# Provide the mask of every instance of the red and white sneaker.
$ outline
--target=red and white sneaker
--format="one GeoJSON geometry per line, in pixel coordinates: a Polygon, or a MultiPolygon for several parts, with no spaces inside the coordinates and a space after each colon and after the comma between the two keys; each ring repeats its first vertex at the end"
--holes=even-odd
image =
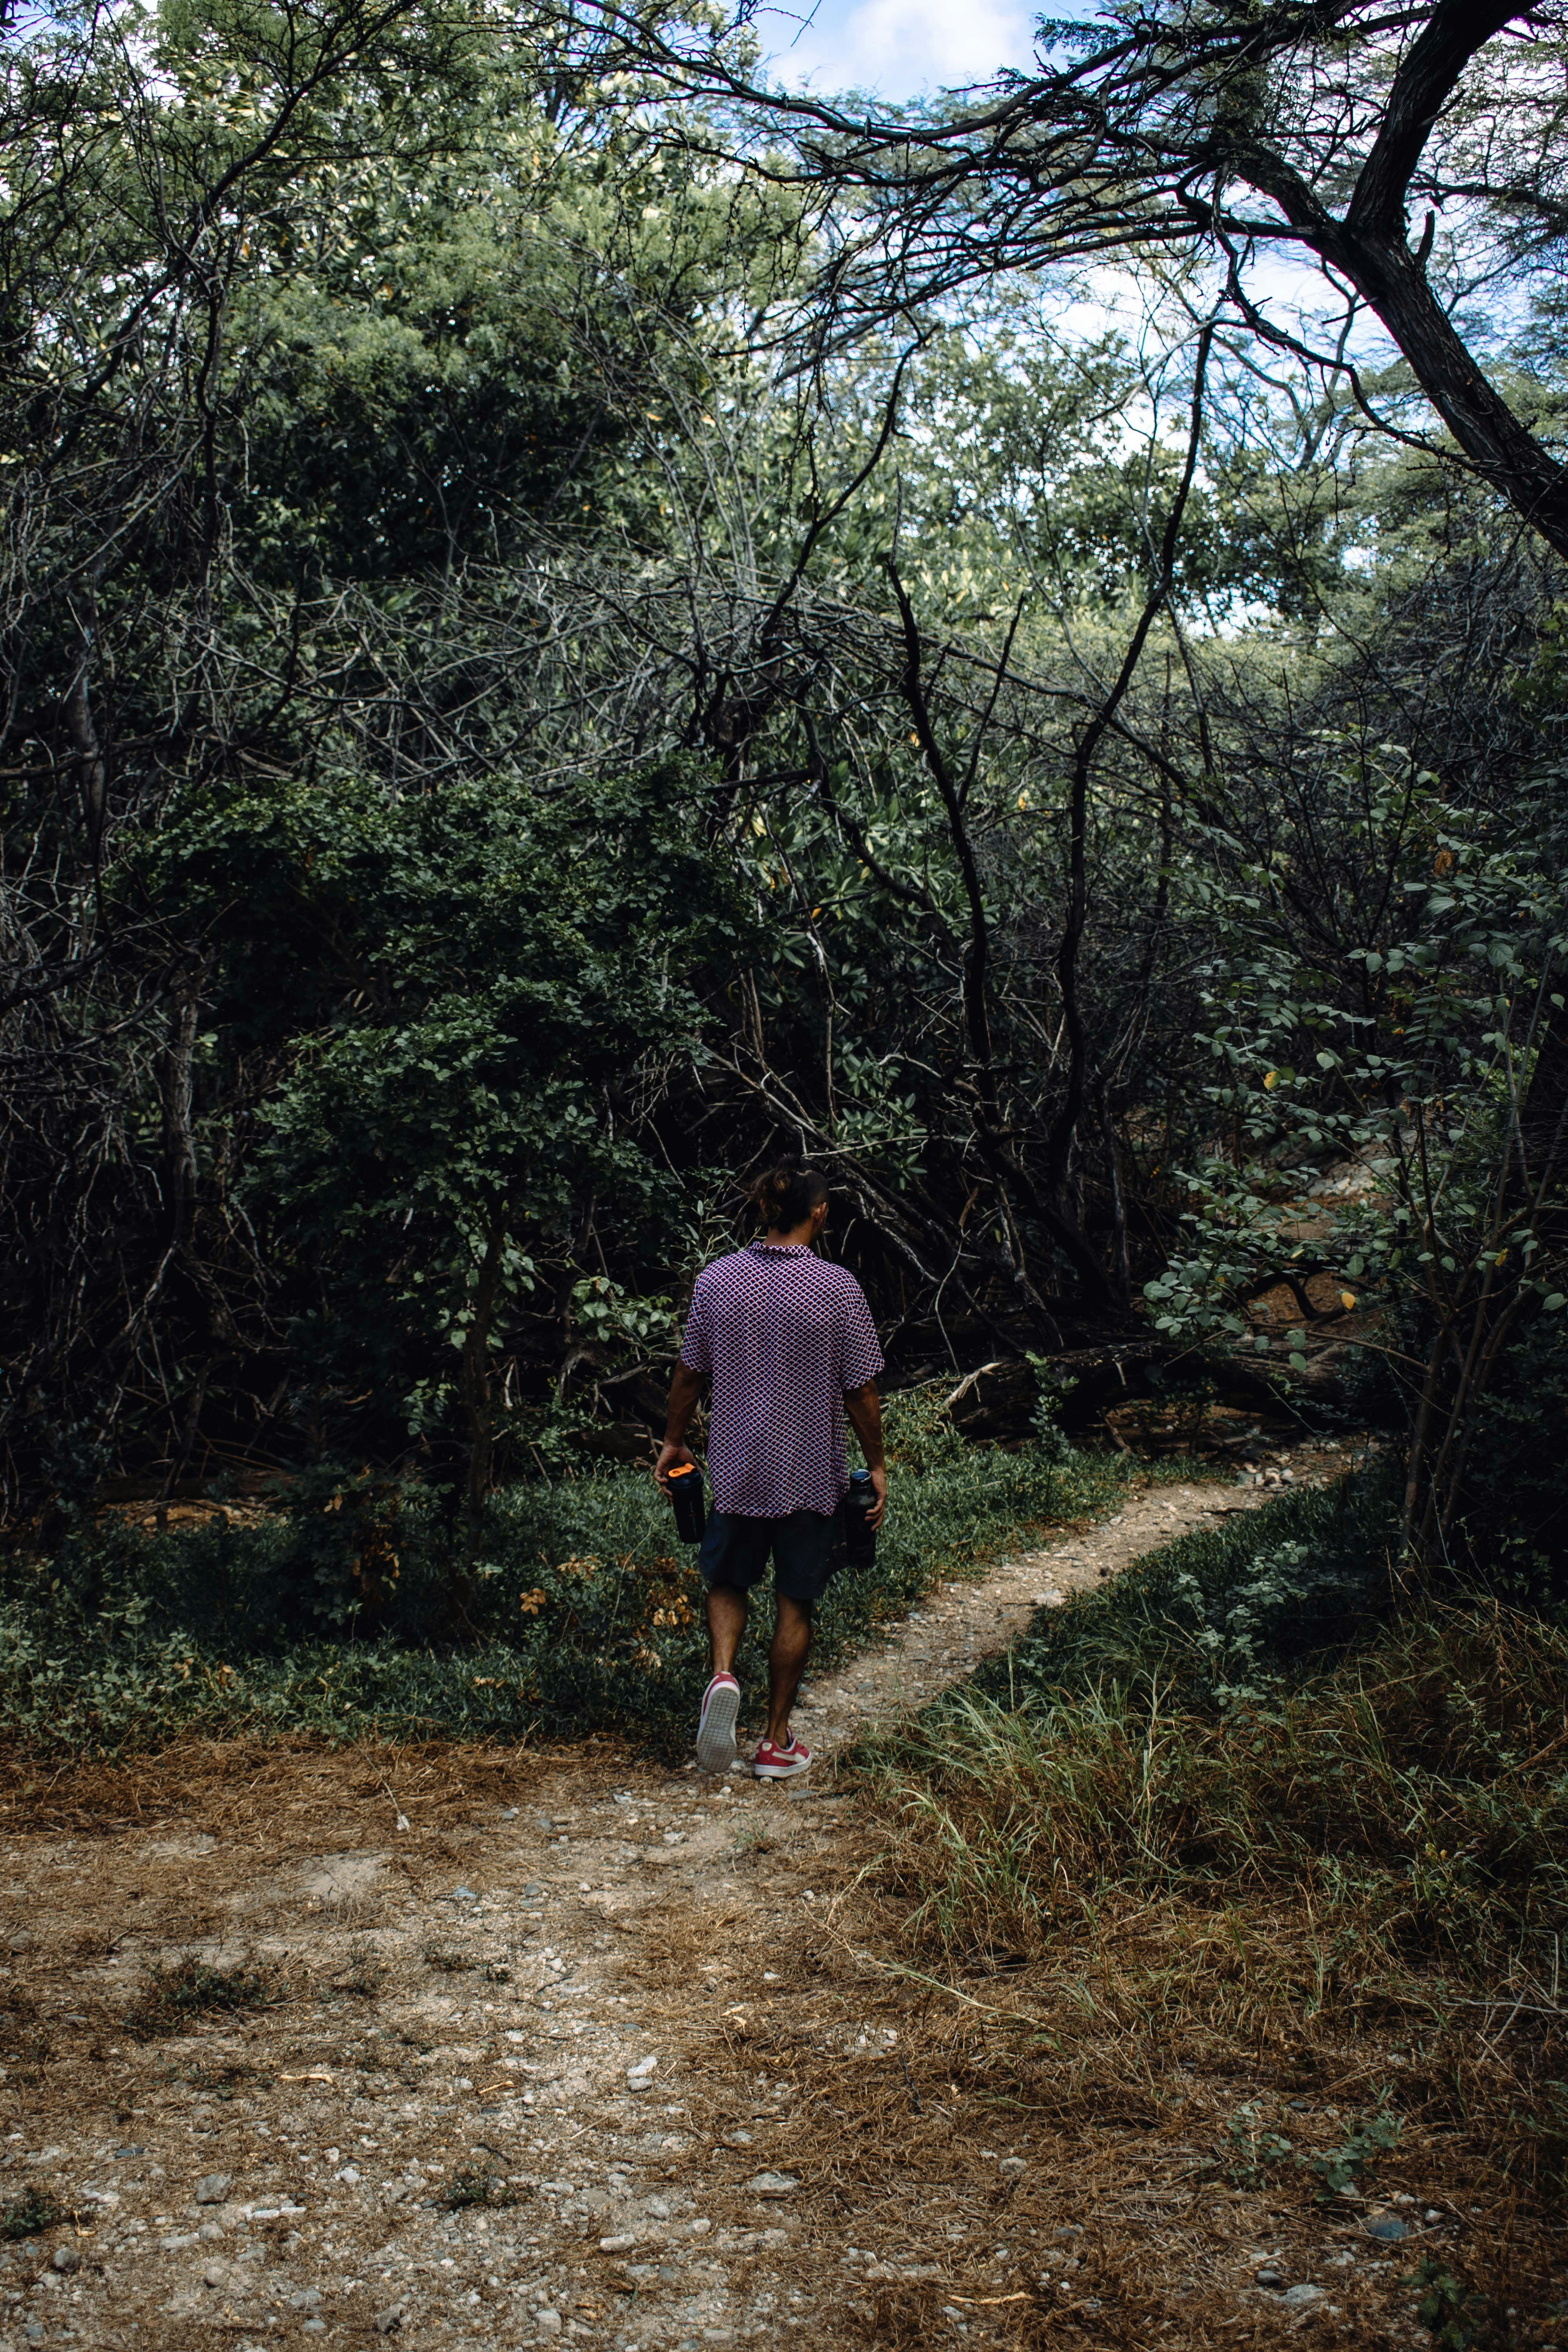
{"type": "Polygon", "coordinates": [[[736,1756],[735,1728],[739,1713],[740,1689],[734,1675],[722,1672],[714,1675],[703,1696],[696,1747],[698,1768],[708,1773],[726,1773],[736,1756]]]}
{"type": "Polygon", "coordinates": [[[782,1746],[764,1738],[757,1748],[753,1767],[755,1778],[781,1780],[795,1776],[808,1769],[812,1761],[812,1753],[808,1747],[792,1734],[786,1745],[782,1746]]]}

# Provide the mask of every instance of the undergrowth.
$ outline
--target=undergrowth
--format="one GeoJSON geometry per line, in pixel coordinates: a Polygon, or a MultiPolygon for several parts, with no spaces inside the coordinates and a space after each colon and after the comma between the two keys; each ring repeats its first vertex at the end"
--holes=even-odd
{"type": "Polygon", "coordinates": [[[1247,2137],[1339,2195],[1408,2114],[1435,2117],[1539,2184],[1561,2183],[1568,2153],[1568,2062],[1559,1962],[1568,1918],[1568,1622],[1461,1591],[1394,1604],[1384,1581],[1386,1495],[1373,1475],[1339,1493],[1300,1493],[1148,1557],[1111,1585],[1039,1618],[1016,1651],[865,1756],[886,1842],[880,1873],[905,1947],[925,1969],[1006,1977],[1009,1996],[1058,2050],[1113,2033],[1119,2071],[1163,2070],[1179,2051],[1217,2063],[1308,2068],[1351,2042],[1377,2130],[1328,2163],[1242,2109],[1247,2137]]]}
{"type": "MultiPolygon", "coordinates": [[[[678,1543],[669,1507],[644,1471],[586,1467],[580,1475],[513,1486],[490,1499],[476,1560],[459,1571],[442,1496],[324,1475],[260,1522],[148,1535],[107,1517],[79,1516],[44,1558],[10,1559],[0,1575],[0,1727],[33,1747],[105,1755],[176,1736],[449,1736],[511,1740],[618,1733],[668,1756],[686,1747],[706,1660],[695,1552],[678,1543]]],[[[1050,1429],[1019,1451],[965,1445],[929,1391],[889,1401],[891,1503],[873,1569],[841,1570],[818,1614],[818,1664],[831,1664],[942,1578],[971,1574],[1007,1544],[1054,1523],[1103,1517],[1125,1498],[1133,1471],[1121,1456],[1070,1454],[1050,1429]]],[[[768,1628],[759,1610],[741,1668],[759,1686],[768,1628]]],[[[1144,1475],[1190,1476],[1202,1466],[1176,1460],[1144,1475]]]]}

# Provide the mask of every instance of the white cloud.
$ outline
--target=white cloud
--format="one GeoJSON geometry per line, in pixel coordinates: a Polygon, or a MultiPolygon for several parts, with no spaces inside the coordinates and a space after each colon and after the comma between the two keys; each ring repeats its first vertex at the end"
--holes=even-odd
{"type": "Polygon", "coordinates": [[[787,8],[774,2],[754,19],[774,76],[788,86],[810,85],[821,93],[862,87],[895,101],[927,90],[985,80],[1005,65],[1027,68],[1033,61],[1033,26],[1037,9],[1010,0],[823,0],[813,13],[808,0],[787,8]]]}

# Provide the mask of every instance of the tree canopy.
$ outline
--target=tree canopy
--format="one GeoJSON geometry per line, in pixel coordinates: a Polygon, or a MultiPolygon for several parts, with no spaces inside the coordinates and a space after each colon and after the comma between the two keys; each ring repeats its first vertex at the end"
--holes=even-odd
{"type": "Polygon", "coordinates": [[[1410,1556],[1560,1559],[1562,1503],[1506,1469],[1560,1401],[1568,1079],[1563,886],[1561,19],[1554,11],[1168,4],[1041,28],[1039,71],[903,110],[785,92],[760,72],[746,28],[703,12],[166,4],[142,11],[63,10],[5,36],[0,501],[4,501],[4,1439],[8,1505],[339,1462],[418,1470],[475,1528],[488,1486],[648,1426],[693,1267],[736,1230],[741,1178],[772,1152],[807,1151],[834,1176],[839,1247],[871,1293],[899,1378],[1036,1358],[1091,1412],[1101,1380],[1192,1376],[1403,1419],[1410,1556]]]}

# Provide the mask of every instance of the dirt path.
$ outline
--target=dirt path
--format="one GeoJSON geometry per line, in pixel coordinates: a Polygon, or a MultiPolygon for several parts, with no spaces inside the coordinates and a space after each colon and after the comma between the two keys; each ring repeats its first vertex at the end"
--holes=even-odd
{"type": "MultiPolygon", "coordinates": [[[[1092,1588],[1175,1536],[1257,1507],[1278,1489],[1196,1482],[1140,1489],[1112,1518],[1057,1544],[999,1564],[981,1582],[950,1580],[889,1633],[883,1645],[864,1653],[841,1670],[805,1685],[797,1710],[800,1732],[824,1761],[867,1727],[921,1706],[1018,1638],[1040,1607],[1060,1605],[1075,1591],[1092,1588]]],[[[1296,1455],[1290,1479],[1306,1482],[1333,1467],[1334,1455],[1296,1455]]]]}
{"type": "MultiPolygon", "coordinates": [[[[857,1956],[849,1890],[868,1835],[845,1798],[570,1756],[236,1753],[232,1748],[16,1794],[5,1811],[0,1927],[8,1944],[0,2210],[16,2219],[30,2196],[73,2218],[0,2252],[0,2352],[37,2345],[159,2347],[578,2342],[634,2352],[731,2344],[1026,2343],[1049,2297],[1062,2343],[1131,2342],[1072,2174],[1012,2116],[965,2092],[960,2044],[915,2038],[908,1988],[857,1956]],[[259,1971],[268,2004],[191,2011],[219,1970],[259,1971]],[[164,2018],[147,2012],[149,1970],[162,1968],[164,2018]]],[[[802,1721],[822,1749],[964,1673],[1047,1600],[1110,1573],[1171,1534],[1262,1499],[1262,1491],[1194,1485],[1140,1492],[1112,1522],[939,1595],[884,1647],[815,1686],[802,1721]]],[[[1251,2284],[1267,2239],[1231,2248],[1233,2341],[1271,2343],[1302,2315],[1251,2284]]]]}

